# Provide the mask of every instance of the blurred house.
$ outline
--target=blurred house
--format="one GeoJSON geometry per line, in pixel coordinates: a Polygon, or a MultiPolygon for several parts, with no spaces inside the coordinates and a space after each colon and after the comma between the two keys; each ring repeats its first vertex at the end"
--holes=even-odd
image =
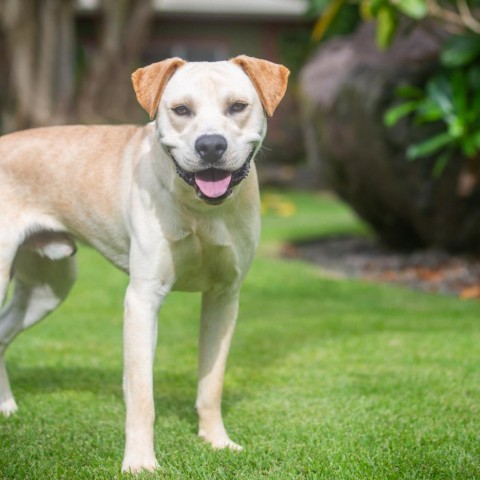
{"type": "MultiPolygon", "coordinates": [[[[155,14],[154,25],[141,59],[145,65],[173,56],[177,56],[190,61],[216,61],[225,60],[240,54],[257,57],[284,64],[290,68],[294,67],[295,60],[288,53],[295,50],[295,39],[308,37],[312,22],[305,16],[308,0],[154,0],[155,14]]],[[[294,89],[290,88],[286,97],[269,123],[268,139],[265,144],[265,157],[283,163],[289,163],[303,157],[303,144],[297,105],[294,96],[294,89]]],[[[78,0],[79,33],[88,49],[89,37],[93,41],[94,24],[99,12],[99,0],[78,0]]]]}

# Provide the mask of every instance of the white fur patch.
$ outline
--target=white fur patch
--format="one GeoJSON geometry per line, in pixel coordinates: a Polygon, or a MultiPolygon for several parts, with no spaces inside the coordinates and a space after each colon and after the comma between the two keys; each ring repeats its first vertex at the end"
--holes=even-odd
{"type": "Polygon", "coordinates": [[[42,231],[34,234],[27,238],[23,245],[25,247],[36,252],[37,253],[42,256],[54,260],[59,260],[73,255],[76,251],[76,246],[71,236],[63,232],[54,232],[42,231]]]}

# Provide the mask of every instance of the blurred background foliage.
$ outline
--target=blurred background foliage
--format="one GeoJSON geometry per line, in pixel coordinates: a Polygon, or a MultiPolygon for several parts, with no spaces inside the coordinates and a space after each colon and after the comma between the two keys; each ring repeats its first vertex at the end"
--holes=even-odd
{"type": "Polygon", "coordinates": [[[411,160],[441,152],[437,159],[433,174],[438,175],[443,171],[447,163],[458,152],[469,160],[476,161],[480,150],[480,35],[453,35],[445,43],[441,52],[439,68],[426,82],[422,89],[412,86],[397,89],[397,94],[407,100],[386,112],[385,121],[387,125],[394,126],[404,115],[413,114],[415,125],[434,122],[441,122],[442,128],[440,132],[419,143],[412,144],[407,151],[407,158],[411,160]]]}
{"type": "Polygon", "coordinates": [[[438,67],[420,86],[405,86],[397,89],[398,96],[406,101],[386,112],[385,125],[393,126],[404,116],[413,114],[415,124],[438,122],[442,124],[441,130],[419,143],[412,144],[407,151],[407,157],[412,160],[442,151],[435,165],[434,174],[441,173],[449,159],[459,152],[469,159],[477,160],[480,152],[480,0],[358,0],[310,0],[309,13],[318,16],[312,34],[312,43],[318,43],[332,37],[352,32],[361,21],[376,21],[376,41],[379,49],[388,49],[396,35],[402,35],[417,23],[430,30],[440,28],[436,35],[445,34],[438,67]]]}

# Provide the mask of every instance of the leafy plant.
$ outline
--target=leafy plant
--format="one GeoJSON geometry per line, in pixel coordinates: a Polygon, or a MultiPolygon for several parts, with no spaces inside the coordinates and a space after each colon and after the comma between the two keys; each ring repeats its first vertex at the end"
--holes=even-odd
{"type": "Polygon", "coordinates": [[[442,50],[440,58],[442,69],[429,79],[423,89],[410,86],[399,89],[396,94],[408,100],[388,110],[384,117],[385,124],[392,127],[404,116],[414,114],[414,121],[417,125],[427,123],[438,122],[443,126],[440,132],[421,142],[411,145],[407,151],[407,158],[414,159],[439,153],[434,170],[437,174],[441,173],[451,157],[459,151],[465,158],[478,159],[480,151],[480,36],[452,36],[442,50]]]}
{"type": "Polygon", "coordinates": [[[467,33],[480,34],[480,19],[478,18],[480,5],[480,0],[309,0],[308,14],[315,14],[318,18],[312,33],[312,37],[315,42],[319,42],[331,34],[345,33],[337,30],[337,21],[344,15],[345,11],[352,8],[356,9],[358,18],[365,21],[376,20],[376,38],[378,46],[383,49],[388,48],[396,34],[402,19],[408,19],[413,22],[418,22],[427,18],[435,21],[447,32],[456,34],[467,33]]]}
{"type": "Polygon", "coordinates": [[[479,16],[480,0],[359,0],[352,3],[351,0],[310,0],[310,11],[316,11],[319,16],[312,33],[313,40],[318,42],[336,32],[335,23],[347,7],[356,6],[359,19],[376,21],[376,41],[379,48],[387,49],[398,32],[402,18],[414,23],[427,19],[436,21],[446,32],[453,33],[443,46],[440,57],[440,70],[430,77],[422,88],[407,86],[398,89],[397,94],[406,101],[387,111],[384,118],[386,125],[393,126],[404,116],[413,115],[415,124],[439,123],[441,131],[421,142],[411,145],[406,152],[407,158],[412,159],[438,154],[434,173],[439,174],[453,155],[460,152],[464,157],[480,161],[480,20],[479,16]]]}
{"type": "Polygon", "coordinates": [[[313,17],[319,17],[313,29],[312,38],[314,43],[330,38],[334,36],[347,34],[354,30],[361,19],[356,5],[346,0],[333,0],[329,1],[321,0],[311,0],[308,14],[313,17]]]}
{"type": "Polygon", "coordinates": [[[318,42],[329,36],[332,31],[337,34],[342,32],[338,32],[337,23],[338,19],[344,15],[347,9],[357,8],[357,18],[365,20],[370,20],[375,19],[377,23],[376,37],[379,48],[387,48],[390,44],[396,32],[401,16],[407,16],[414,20],[421,20],[427,15],[427,9],[425,0],[400,0],[396,1],[384,0],[359,0],[359,2],[353,2],[346,0],[333,0],[329,1],[321,0],[310,0],[310,9],[314,11],[317,10],[320,15],[314,27],[312,34],[314,41],[318,42]]]}

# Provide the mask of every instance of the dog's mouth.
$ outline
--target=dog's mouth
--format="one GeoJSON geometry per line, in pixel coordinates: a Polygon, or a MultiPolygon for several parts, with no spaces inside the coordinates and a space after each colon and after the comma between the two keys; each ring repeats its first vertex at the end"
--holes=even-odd
{"type": "Polygon", "coordinates": [[[214,168],[210,168],[196,172],[188,172],[181,167],[172,155],[171,156],[175,166],[178,175],[189,185],[195,188],[198,197],[210,204],[215,205],[221,204],[225,200],[232,195],[234,187],[239,184],[248,176],[251,161],[253,157],[254,151],[253,149],[244,163],[238,170],[230,171],[214,168]]]}

